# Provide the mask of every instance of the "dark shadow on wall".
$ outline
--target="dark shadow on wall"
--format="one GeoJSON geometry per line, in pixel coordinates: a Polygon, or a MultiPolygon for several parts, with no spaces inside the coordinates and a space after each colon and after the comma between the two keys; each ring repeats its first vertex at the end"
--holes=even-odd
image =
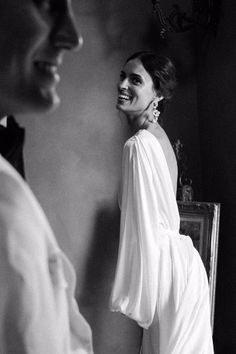
{"type": "Polygon", "coordinates": [[[115,52],[124,53],[124,58],[132,52],[146,46],[146,33],[150,23],[154,17],[152,11],[152,5],[151,1],[143,0],[137,0],[129,3],[125,0],[104,0],[98,1],[94,0],[90,0],[84,7],[82,14],[94,18],[99,29],[99,31],[102,36],[106,51],[105,55],[108,57],[115,52]]]}
{"type": "Polygon", "coordinates": [[[218,32],[216,36],[209,35],[205,40],[199,32],[198,51],[198,88],[201,147],[201,154],[203,166],[203,194],[209,200],[221,202],[220,230],[219,237],[216,293],[214,335],[215,354],[231,354],[236,353],[236,300],[236,259],[235,255],[236,243],[236,217],[236,165],[235,161],[236,143],[235,137],[236,133],[235,115],[236,109],[235,101],[236,79],[235,61],[236,57],[235,46],[235,35],[236,27],[235,18],[236,4],[234,0],[222,2],[214,0],[218,6],[222,5],[221,19],[218,32]],[[222,90],[222,83],[225,83],[224,90],[222,90]]]}
{"type": "Polygon", "coordinates": [[[95,219],[94,228],[90,250],[86,268],[86,272],[83,287],[84,291],[81,295],[79,301],[81,311],[84,315],[90,324],[93,332],[94,349],[96,354],[119,354],[138,354],[142,331],[135,323],[119,313],[112,313],[109,308],[109,300],[115,272],[119,242],[119,230],[120,212],[118,206],[104,203],[98,207],[95,219]]]}
{"type": "Polygon", "coordinates": [[[195,58],[196,54],[195,39],[195,34],[193,30],[180,33],[167,33],[163,39],[160,34],[161,30],[160,22],[156,14],[153,13],[152,4],[151,0],[137,0],[130,4],[125,0],[103,0],[92,4],[86,14],[94,17],[99,25],[100,30],[102,34],[105,45],[107,58],[118,50],[125,58],[135,51],[142,50],[157,50],[160,54],[170,56],[176,64],[181,81],[183,83],[192,77],[195,72],[195,58]]]}
{"type": "Polygon", "coordinates": [[[88,299],[87,294],[89,294],[90,301],[94,301],[97,303],[104,302],[104,289],[108,294],[111,287],[111,282],[114,275],[118,250],[119,238],[119,222],[120,214],[118,206],[105,205],[105,203],[97,208],[95,219],[92,240],[89,255],[87,262],[85,279],[86,291],[82,296],[88,299]]]}

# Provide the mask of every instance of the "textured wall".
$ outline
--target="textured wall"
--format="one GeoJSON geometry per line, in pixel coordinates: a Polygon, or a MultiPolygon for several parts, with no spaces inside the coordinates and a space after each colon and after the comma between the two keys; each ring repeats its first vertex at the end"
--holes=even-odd
{"type": "Polygon", "coordinates": [[[126,124],[115,110],[116,94],[116,82],[119,75],[120,67],[126,57],[135,50],[150,48],[157,49],[175,59],[179,72],[179,85],[172,103],[167,109],[164,120],[166,129],[172,140],[180,138],[185,145],[188,154],[190,174],[194,181],[194,186],[199,196],[201,189],[199,163],[198,129],[194,51],[191,34],[171,36],[164,40],[160,39],[156,20],[152,12],[151,1],[141,0],[130,2],[123,0],[84,0],[74,2],[77,21],[84,38],[84,45],[80,53],[68,55],[62,70],[63,74],[59,90],[62,98],[62,104],[55,113],[40,117],[28,116],[20,117],[20,122],[27,128],[27,136],[25,152],[28,181],[37,195],[49,218],[59,243],[74,264],[78,276],[77,295],[83,312],[89,321],[93,329],[96,354],[122,353],[127,354],[137,353],[137,339],[139,332],[133,323],[118,314],[110,314],[108,301],[116,262],[119,226],[119,214],[116,197],[119,179],[122,147],[128,134],[126,124]]]}

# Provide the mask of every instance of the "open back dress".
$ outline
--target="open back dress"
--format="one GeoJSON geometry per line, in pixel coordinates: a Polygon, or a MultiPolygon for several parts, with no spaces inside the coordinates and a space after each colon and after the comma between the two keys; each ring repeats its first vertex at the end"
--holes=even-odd
{"type": "Polygon", "coordinates": [[[116,273],[111,296],[111,311],[119,311],[137,322],[144,330],[143,335],[142,354],[209,354],[213,353],[212,335],[210,321],[210,312],[208,280],[204,266],[198,252],[194,247],[190,237],[179,234],[180,219],[174,189],[166,159],[162,148],[157,138],[150,132],[146,130],[141,130],[126,142],[123,153],[122,172],[120,240],[116,273]]]}

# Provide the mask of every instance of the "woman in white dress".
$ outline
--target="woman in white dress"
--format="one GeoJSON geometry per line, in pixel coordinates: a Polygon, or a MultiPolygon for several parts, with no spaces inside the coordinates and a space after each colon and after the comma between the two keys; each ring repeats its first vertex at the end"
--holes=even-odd
{"type": "Polygon", "coordinates": [[[179,226],[180,220],[176,200],[177,166],[175,156],[168,138],[162,127],[158,124],[158,117],[163,108],[166,101],[170,99],[176,83],[175,76],[175,69],[170,59],[147,52],[137,52],[129,58],[122,69],[118,86],[118,95],[117,108],[124,113],[134,134],[125,144],[123,153],[122,170],[120,242],[116,273],[111,296],[111,311],[119,311],[137,322],[143,329],[142,354],[209,354],[213,353],[212,335],[210,321],[209,293],[207,276],[201,259],[190,238],[179,234],[179,226]]]}

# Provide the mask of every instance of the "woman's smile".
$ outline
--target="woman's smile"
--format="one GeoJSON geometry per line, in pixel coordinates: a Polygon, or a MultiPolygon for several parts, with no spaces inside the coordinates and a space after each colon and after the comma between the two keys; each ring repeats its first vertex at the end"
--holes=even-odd
{"type": "Polygon", "coordinates": [[[123,103],[130,102],[132,99],[132,95],[125,90],[121,90],[123,89],[119,90],[118,91],[118,103],[122,104],[123,103]]]}

